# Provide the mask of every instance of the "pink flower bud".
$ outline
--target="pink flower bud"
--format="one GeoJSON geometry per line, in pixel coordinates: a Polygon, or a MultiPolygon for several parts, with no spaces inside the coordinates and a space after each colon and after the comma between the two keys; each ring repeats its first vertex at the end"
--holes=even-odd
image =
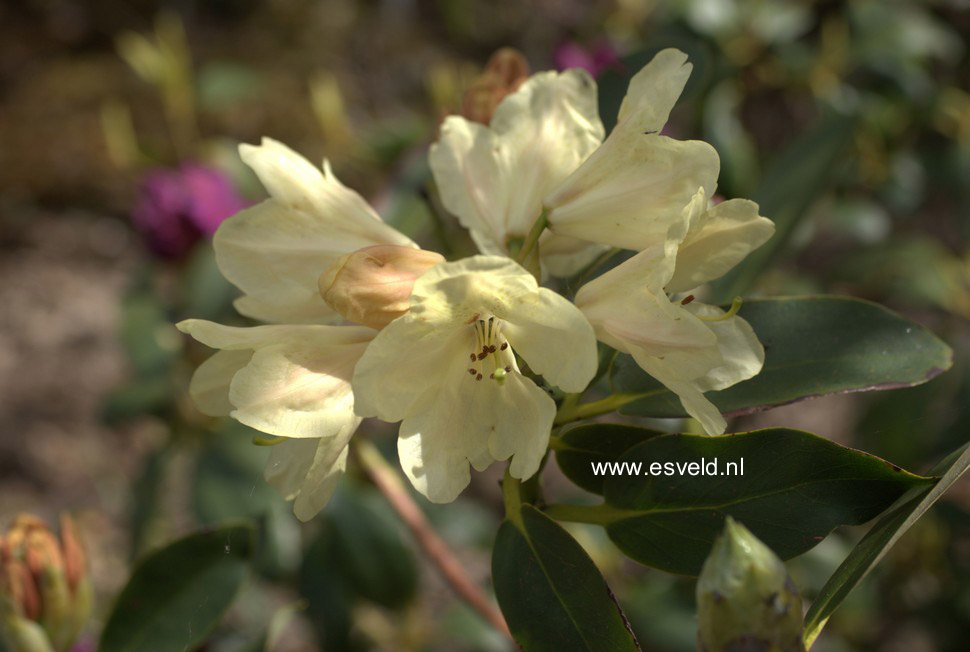
{"type": "Polygon", "coordinates": [[[415,280],[430,268],[444,261],[440,254],[415,248],[392,245],[377,245],[360,249],[341,258],[319,277],[320,292],[326,302],[349,321],[380,329],[407,312],[412,288],[415,280]]]}

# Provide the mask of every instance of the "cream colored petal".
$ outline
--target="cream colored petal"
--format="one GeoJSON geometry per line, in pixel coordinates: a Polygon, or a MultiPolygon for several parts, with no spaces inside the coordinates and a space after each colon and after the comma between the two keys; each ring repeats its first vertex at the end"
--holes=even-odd
{"type": "MultiPolygon", "coordinates": [[[[695,381],[702,391],[721,390],[753,377],[761,371],[764,363],[764,348],[750,324],[738,315],[718,321],[706,321],[706,325],[717,337],[718,363],[695,381]]],[[[724,313],[723,309],[695,302],[687,306],[687,310],[694,314],[708,319],[721,317],[724,313]]]]}
{"type": "Polygon", "coordinates": [[[574,301],[595,329],[598,339],[627,353],[633,346],[660,352],[670,348],[692,348],[713,346],[715,338],[708,327],[680,305],[670,301],[663,289],[671,275],[678,245],[686,230],[687,223],[682,221],[669,230],[667,240],[662,244],[654,244],[580,288],[574,301]]]}
{"type": "Polygon", "coordinates": [[[200,412],[210,416],[228,416],[233,409],[228,397],[231,380],[238,371],[247,365],[252,357],[252,352],[248,350],[229,350],[217,352],[200,365],[193,374],[189,387],[189,393],[200,412]]]}
{"type": "Polygon", "coordinates": [[[442,203],[467,228],[492,247],[504,250],[507,225],[506,207],[508,203],[507,195],[511,190],[507,176],[508,154],[489,127],[455,116],[449,116],[442,124],[438,141],[430,147],[429,162],[442,203]]]}
{"type": "Polygon", "coordinates": [[[469,462],[463,444],[466,433],[462,427],[454,430],[453,413],[456,407],[452,402],[431,403],[434,409],[426,409],[404,419],[400,427],[398,442],[398,454],[403,471],[417,491],[436,503],[447,503],[453,501],[470,482],[469,462]]]}
{"type": "Polygon", "coordinates": [[[774,233],[773,221],[758,215],[758,205],[752,201],[741,199],[731,199],[708,209],[698,225],[692,228],[683,242],[678,253],[675,272],[666,289],[674,293],[688,290],[721,276],[732,268],[752,251],[766,242],[774,233]]]}
{"type": "Polygon", "coordinates": [[[550,383],[568,392],[579,392],[585,389],[595,373],[598,363],[595,334],[592,327],[579,309],[559,294],[545,288],[538,288],[537,293],[514,302],[505,313],[495,312],[505,323],[503,333],[513,348],[529,365],[532,370],[541,375],[550,383]]]}
{"type": "Polygon", "coordinates": [[[349,448],[344,446],[335,462],[331,465],[315,462],[308,473],[304,485],[295,500],[293,509],[294,513],[299,520],[306,522],[314,517],[326,506],[336,489],[339,480],[345,471],[349,448]]]}
{"type": "Polygon", "coordinates": [[[270,138],[263,138],[260,146],[242,144],[239,148],[241,158],[256,174],[272,198],[283,207],[290,210],[316,215],[332,225],[339,225],[363,233],[368,232],[380,234],[386,227],[371,207],[359,194],[343,185],[335,178],[326,162],[322,171],[292,149],[270,138]]]}
{"type": "Polygon", "coordinates": [[[326,505],[336,488],[340,475],[345,471],[348,448],[345,441],[341,444],[332,440],[311,439],[287,439],[272,446],[264,475],[265,480],[287,499],[294,501],[293,509],[296,516],[303,522],[310,520],[326,505]]]}
{"type": "Polygon", "coordinates": [[[429,160],[444,206],[459,218],[460,222],[476,234],[476,241],[488,241],[480,250],[484,253],[505,252],[507,237],[524,237],[542,210],[541,199],[576,168],[599,144],[603,137],[603,127],[598,117],[594,82],[585,71],[571,70],[563,73],[545,72],[533,76],[499,105],[489,127],[453,115],[442,124],[439,140],[430,149],[429,160]]]}
{"type": "Polygon", "coordinates": [[[491,456],[498,460],[511,459],[510,474],[517,479],[527,479],[537,472],[548,445],[550,431],[556,412],[555,402],[533,382],[517,373],[511,373],[500,387],[497,383],[491,383],[486,389],[492,394],[480,405],[486,412],[479,418],[486,419],[489,426],[488,446],[491,456]]]}
{"type": "Polygon", "coordinates": [[[431,269],[417,280],[412,291],[410,312],[382,331],[375,344],[392,328],[401,323],[392,333],[408,328],[405,324],[425,324],[424,328],[462,329],[479,319],[494,316],[503,322],[504,334],[511,345],[529,364],[532,369],[566,391],[578,391],[585,388],[595,371],[596,357],[595,337],[590,326],[577,308],[559,295],[538,285],[530,273],[510,259],[494,256],[474,256],[457,261],[442,263],[431,269]],[[571,355],[563,356],[562,351],[569,351],[571,355]]]}
{"type": "Polygon", "coordinates": [[[607,246],[578,239],[555,234],[547,230],[540,238],[539,247],[541,262],[544,271],[553,277],[565,278],[575,275],[593,262],[596,258],[607,250],[607,246]]]}
{"type": "Polygon", "coordinates": [[[368,345],[368,340],[353,343],[333,342],[325,333],[257,349],[248,365],[235,375],[230,386],[229,399],[235,408],[231,416],[246,425],[271,434],[290,437],[346,437],[355,430],[361,419],[354,412],[354,398],[350,383],[355,365],[368,345]]]}
{"type": "MultiPolygon", "coordinates": [[[[245,295],[234,300],[233,304],[238,313],[255,320],[272,324],[331,324],[343,322],[343,318],[325,302],[323,308],[314,296],[306,301],[295,300],[278,303],[268,303],[256,297],[245,295]]],[[[302,291],[300,296],[306,296],[302,291]]]]}
{"type": "Polygon", "coordinates": [[[443,383],[457,382],[464,373],[462,369],[458,378],[450,378],[449,373],[456,361],[467,367],[468,356],[474,349],[474,335],[471,329],[454,329],[450,323],[433,323],[410,312],[386,327],[376,336],[357,364],[353,377],[353,384],[356,401],[356,414],[363,416],[375,416],[387,422],[401,421],[407,415],[411,406],[430,390],[435,390],[443,383]]]}
{"type": "Polygon", "coordinates": [[[619,124],[604,143],[578,169],[543,201],[549,209],[548,217],[550,228],[554,233],[626,249],[641,250],[664,240],[669,227],[678,219],[700,186],[709,195],[715,190],[720,158],[711,146],[701,141],[678,141],[654,134],[630,133],[619,124]]]}
{"type": "Polygon", "coordinates": [[[415,403],[414,409],[401,424],[398,446],[402,467],[416,489],[434,502],[449,502],[455,499],[470,481],[469,463],[478,471],[484,470],[495,460],[512,458],[511,472],[517,478],[527,478],[536,472],[547,447],[549,434],[555,414],[555,403],[543,390],[514,370],[501,383],[489,378],[478,379],[463,373],[465,364],[453,366],[451,375],[460,377],[415,403]]]}
{"type": "Polygon", "coordinates": [[[267,200],[236,215],[223,223],[215,234],[213,241],[217,263],[224,276],[250,297],[252,301],[268,308],[258,312],[261,316],[279,313],[287,317],[303,315],[306,322],[334,319],[334,313],[319,295],[318,278],[330,265],[343,255],[364,247],[379,244],[393,244],[414,246],[411,241],[383,223],[367,217],[354,222],[347,219],[333,219],[343,207],[337,204],[320,212],[297,210],[275,200],[267,200]]]}
{"type": "Polygon", "coordinates": [[[376,334],[375,330],[360,326],[294,325],[270,325],[250,327],[240,327],[228,326],[205,320],[189,319],[176,324],[177,329],[209,347],[226,350],[254,350],[260,347],[308,339],[324,341],[334,344],[367,342],[376,334]]]}
{"type": "Polygon", "coordinates": [[[706,433],[710,435],[724,434],[726,428],[726,421],[717,409],[704,395],[697,384],[683,379],[683,375],[674,362],[654,356],[644,355],[638,350],[634,349],[632,353],[635,360],[646,372],[658,380],[678,396],[686,412],[700,423],[706,433]]]}
{"type": "Polygon", "coordinates": [[[687,62],[687,54],[672,48],[660,52],[632,78],[618,114],[618,122],[627,123],[637,132],[659,132],[664,126],[692,71],[692,65],[687,62]]]}

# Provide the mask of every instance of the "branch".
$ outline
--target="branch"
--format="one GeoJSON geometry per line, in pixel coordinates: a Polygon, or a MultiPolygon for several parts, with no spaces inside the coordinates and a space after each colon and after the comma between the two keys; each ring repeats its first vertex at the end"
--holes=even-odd
{"type": "Polygon", "coordinates": [[[504,618],[500,612],[475,583],[466,574],[461,564],[448,547],[443,539],[435,533],[395,471],[386,461],[372,443],[361,438],[355,440],[355,451],[362,466],[377,488],[384,496],[411,532],[421,549],[455,593],[499,631],[512,640],[511,634],[504,618]]]}

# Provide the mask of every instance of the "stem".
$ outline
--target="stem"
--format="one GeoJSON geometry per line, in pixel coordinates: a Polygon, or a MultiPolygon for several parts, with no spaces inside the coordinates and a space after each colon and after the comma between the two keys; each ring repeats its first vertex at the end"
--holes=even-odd
{"type": "Polygon", "coordinates": [[[355,450],[361,465],[375,485],[411,532],[422,551],[457,595],[499,631],[512,640],[510,632],[503,616],[475,583],[467,576],[461,563],[455,556],[441,537],[434,531],[393,468],[389,465],[371,442],[358,437],[355,441],[355,450]]]}
{"type": "Polygon", "coordinates": [[[625,516],[629,516],[629,512],[611,507],[605,504],[597,505],[578,505],[554,504],[548,506],[543,510],[546,516],[558,521],[577,522],[605,526],[625,516]]]}
{"type": "Polygon", "coordinates": [[[524,264],[530,254],[537,244],[540,236],[548,224],[546,212],[544,210],[534,223],[526,237],[521,248],[518,253],[516,259],[520,264],[524,264]]]}
{"type": "Polygon", "coordinates": [[[575,406],[563,404],[556,416],[554,422],[556,424],[563,424],[578,420],[597,416],[611,412],[626,404],[654,394],[656,391],[633,394],[615,394],[599,400],[575,406]]]}

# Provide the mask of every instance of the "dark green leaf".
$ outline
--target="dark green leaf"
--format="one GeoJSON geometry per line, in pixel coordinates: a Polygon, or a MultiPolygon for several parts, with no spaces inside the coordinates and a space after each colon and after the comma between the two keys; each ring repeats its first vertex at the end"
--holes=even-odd
{"type": "Polygon", "coordinates": [[[170,456],[170,448],[164,447],[146,455],[139,474],[132,487],[130,513],[131,554],[133,559],[138,558],[144,550],[157,515],[166,470],[170,456]]]}
{"type": "MultiPolygon", "coordinates": [[[[616,461],[627,471],[607,474],[604,484],[605,507],[578,509],[590,511],[590,521],[603,524],[614,543],[633,559],[670,572],[691,575],[697,574],[728,514],[740,521],[785,560],[807,551],[839,525],[859,525],[878,515],[909,489],[933,481],[909,473],[881,459],[839,445],[806,432],[784,429],[767,430],[717,437],[693,435],[668,435],[653,437],[627,451],[616,461]]],[[[550,516],[569,518],[551,507],[550,516]]]]}
{"type": "Polygon", "coordinates": [[[894,508],[880,519],[856,546],[823,587],[807,613],[804,638],[807,649],[811,646],[830,616],[850,592],[883,557],[896,542],[970,467],[970,445],[964,447],[932,470],[933,475],[943,475],[932,487],[923,486],[915,487],[899,500],[894,508]]]}
{"type": "Polygon", "coordinates": [[[402,535],[400,523],[390,511],[385,501],[373,492],[344,491],[333,499],[325,516],[331,521],[333,541],[340,563],[339,568],[356,594],[387,607],[401,607],[413,597],[417,587],[417,568],[414,554],[402,535]]]}
{"type": "Polygon", "coordinates": [[[506,520],[500,527],[493,552],[492,571],[496,595],[514,638],[525,652],[579,650],[623,652],[640,649],[608,586],[590,558],[573,538],[556,523],[529,505],[522,505],[518,525],[506,520]]]}
{"type": "MultiPolygon", "coordinates": [[[[831,296],[809,296],[746,301],[739,312],[752,326],[765,347],[766,357],[763,371],[753,378],[721,391],[708,393],[707,397],[725,414],[741,414],[826,394],[898,388],[919,385],[952,366],[952,350],[925,328],[873,303],[854,298],[831,296]]],[[[619,355],[611,374],[618,392],[644,396],[620,408],[621,413],[655,417],[681,417],[686,415],[677,397],[641,370],[629,355],[619,355]]]]}
{"type": "Polygon", "coordinates": [[[763,166],[764,172],[752,199],[760,204],[760,213],[775,222],[776,232],[772,239],[751,254],[736,267],[711,285],[711,296],[713,301],[726,302],[747,291],[760,274],[788,242],[796,226],[812,204],[823,196],[837,176],[843,152],[850,143],[855,127],[854,117],[832,112],[820,119],[777,157],[763,166]]]}
{"type": "Polygon", "coordinates": [[[354,651],[364,649],[363,645],[352,632],[351,609],[356,599],[343,576],[337,571],[341,566],[341,560],[334,544],[333,524],[323,519],[321,531],[305,551],[298,581],[300,592],[307,602],[307,615],[317,634],[320,650],[354,651]]]}
{"type": "Polygon", "coordinates": [[[616,461],[624,452],[648,439],[663,434],[659,432],[617,424],[601,423],[593,423],[569,429],[553,444],[556,454],[556,460],[560,468],[567,477],[581,488],[593,493],[603,494],[604,476],[592,473],[593,464],[616,461]]]}
{"type": "Polygon", "coordinates": [[[128,583],[119,595],[103,632],[99,649],[103,652],[169,652],[173,650],[190,650],[202,643],[229,606],[247,576],[254,547],[254,530],[250,524],[238,524],[193,534],[152,553],[139,563],[128,583]]]}

